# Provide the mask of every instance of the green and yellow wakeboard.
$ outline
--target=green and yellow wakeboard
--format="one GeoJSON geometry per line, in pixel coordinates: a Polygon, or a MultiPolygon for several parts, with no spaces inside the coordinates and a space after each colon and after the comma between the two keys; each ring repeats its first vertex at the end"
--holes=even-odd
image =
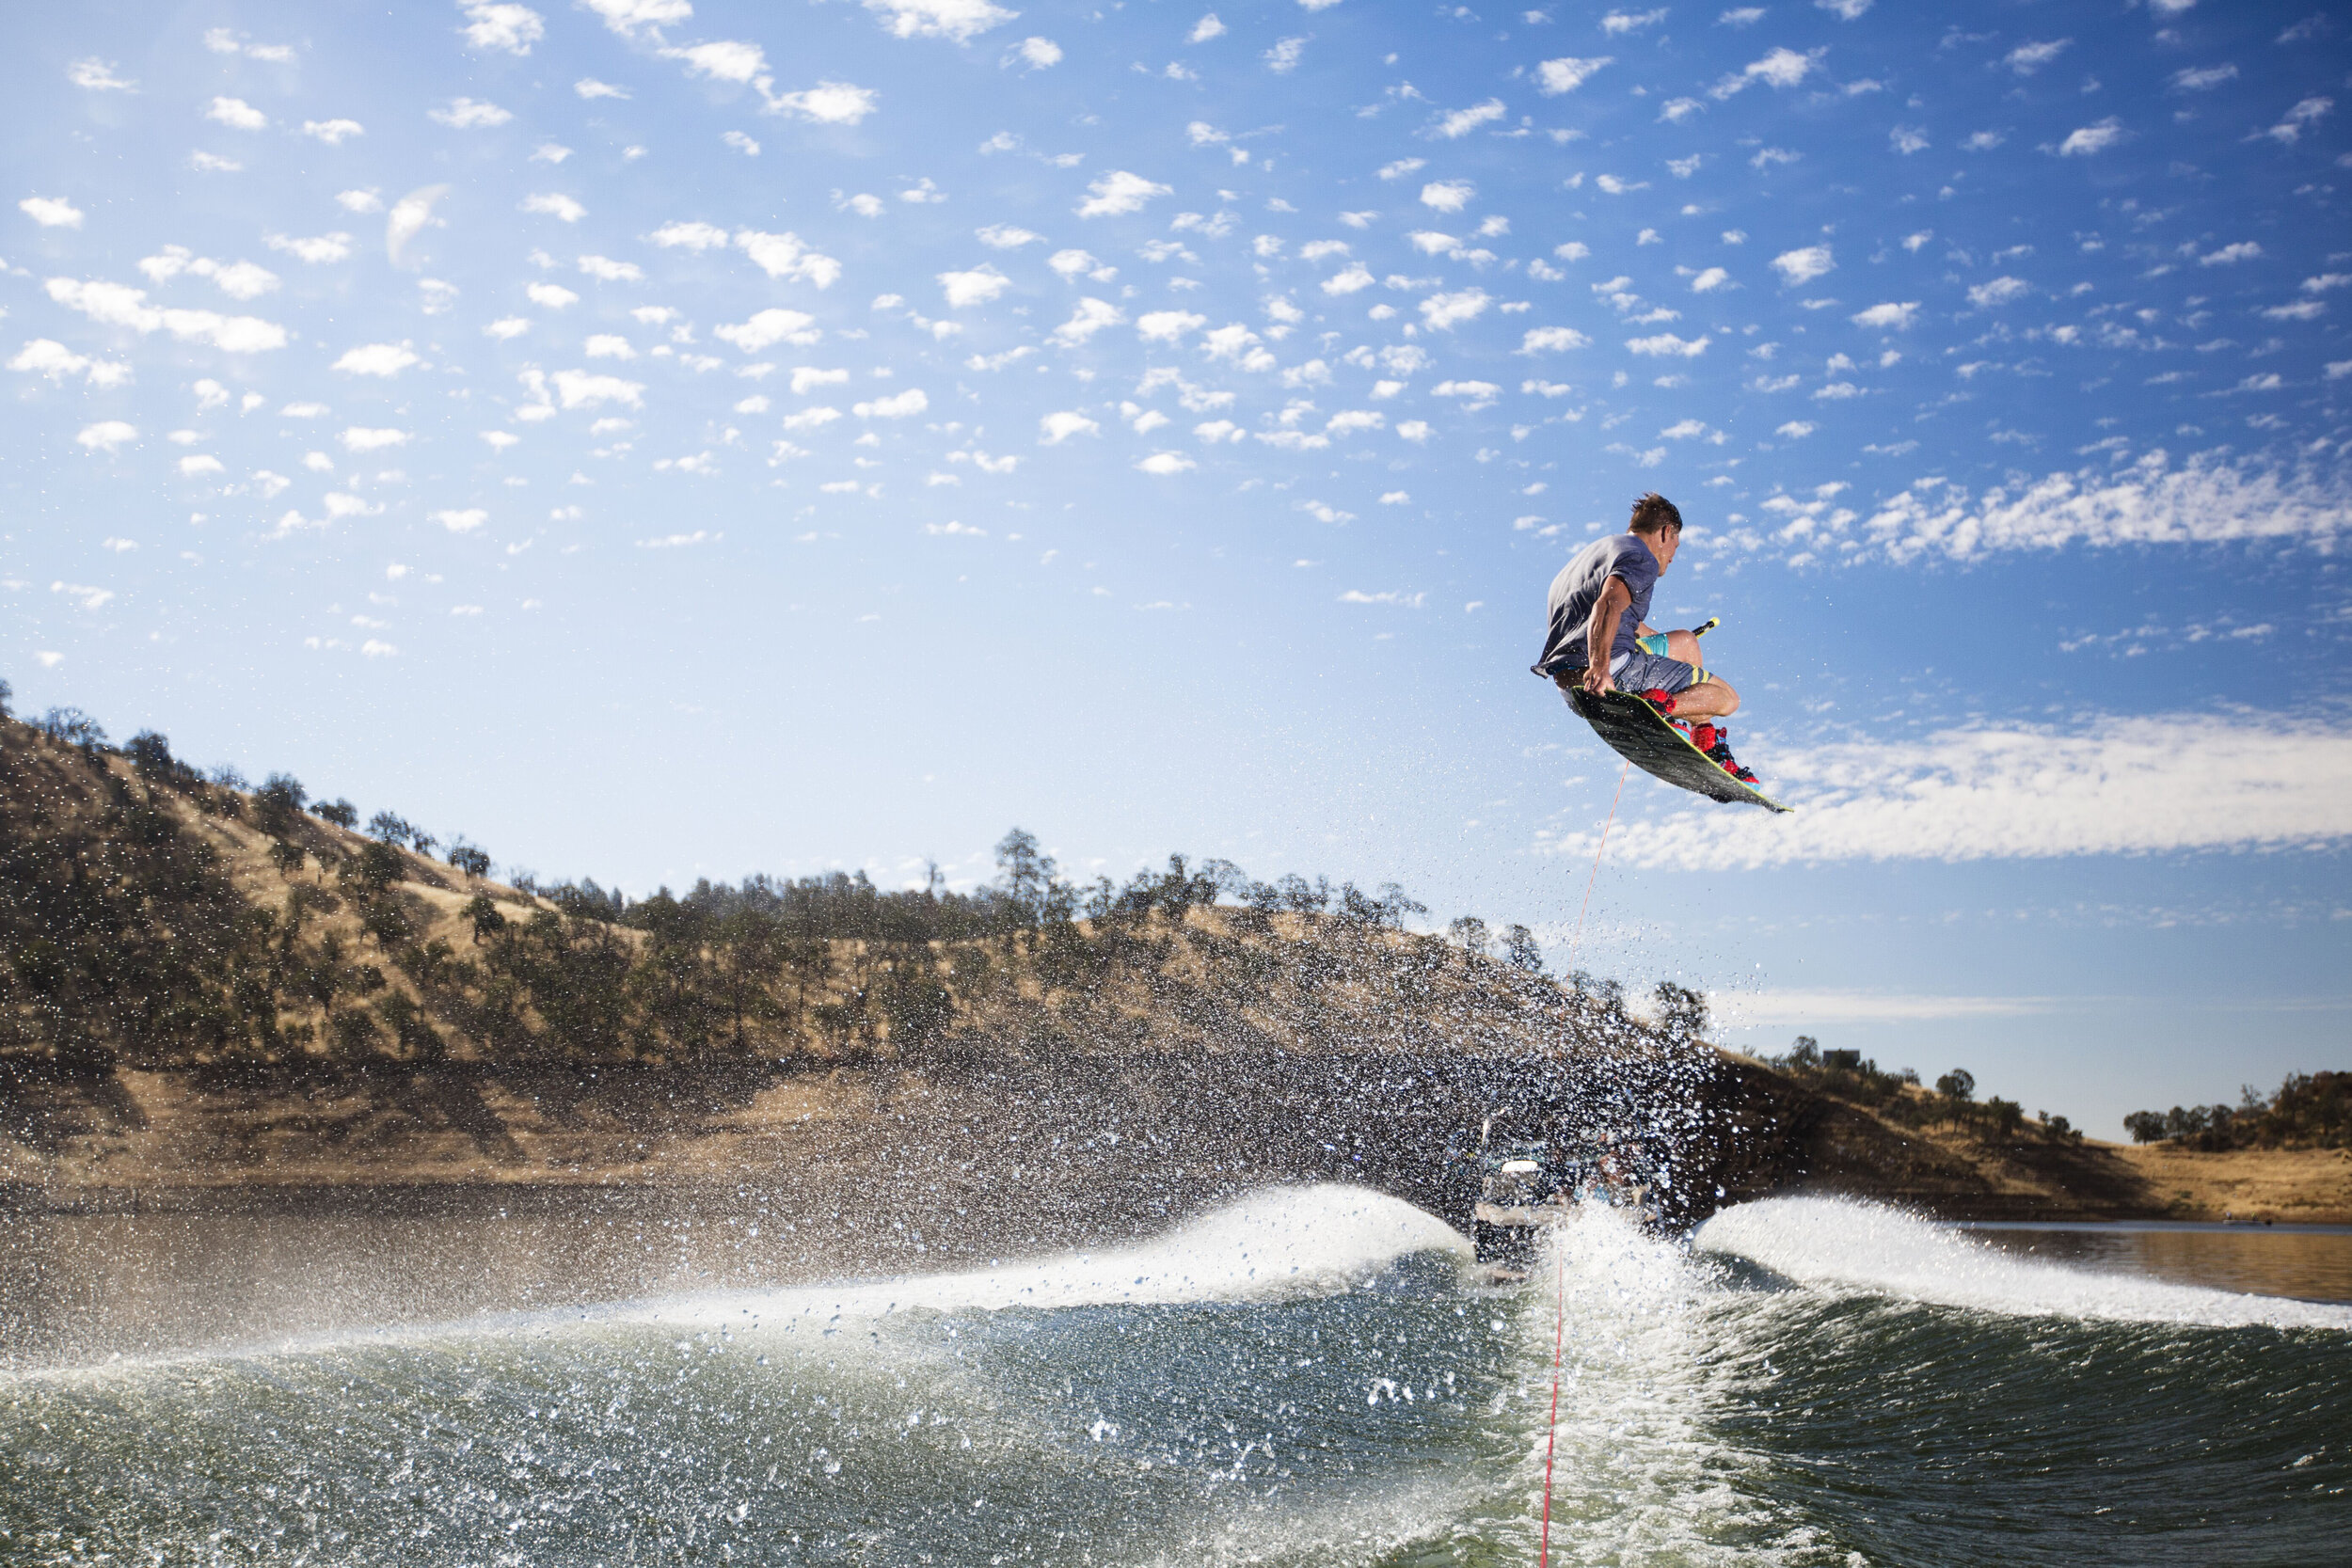
{"type": "Polygon", "coordinates": [[[1615,689],[1597,698],[1578,687],[1567,691],[1570,705],[1612,749],[1656,778],[1720,802],[1759,804],[1777,814],[1793,811],[1728,773],[1692,743],[1689,737],[1642,698],[1615,689]]]}

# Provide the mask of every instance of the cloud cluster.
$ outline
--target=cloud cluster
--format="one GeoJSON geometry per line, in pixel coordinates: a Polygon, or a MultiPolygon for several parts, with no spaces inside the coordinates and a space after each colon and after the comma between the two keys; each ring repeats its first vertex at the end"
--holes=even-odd
{"type": "MultiPolygon", "coordinates": [[[[2096,714],[2064,726],[1989,723],[1935,734],[1916,741],[1869,740],[1785,752],[1759,751],[1752,759],[1772,792],[1800,808],[1788,816],[1708,806],[1620,825],[1609,840],[1612,860],[1644,867],[1697,870],[1907,860],[1956,862],[2289,847],[2338,844],[2352,836],[2352,737],[2333,724],[2299,718],[2188,715],[2122,718],[2096,714]]],[[[1597,849],[1597,834],[1580,832],[1548,841],[1543,847],[1579,859],[1597,849]]]]}

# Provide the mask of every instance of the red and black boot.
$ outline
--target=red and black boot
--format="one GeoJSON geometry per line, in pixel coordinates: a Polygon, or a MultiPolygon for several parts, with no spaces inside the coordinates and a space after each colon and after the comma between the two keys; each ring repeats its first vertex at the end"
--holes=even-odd
{"type": "Polygon", "coordinates": [[[1743,783],[1753,785],[1757,782],[1755,773],[1735,762],[1728,742],[1728,730],[1704,721],[1693,727],[1692,743],[1728,774],[1743,783]]]}

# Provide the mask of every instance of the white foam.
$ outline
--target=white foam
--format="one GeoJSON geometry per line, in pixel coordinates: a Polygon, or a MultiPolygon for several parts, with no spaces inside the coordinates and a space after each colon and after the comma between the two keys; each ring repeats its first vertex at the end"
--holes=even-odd
{"type": "Polygon", "coordinates": [[[1470,1244],[1445,1223],[1395,1197],[1338,1183],[1265,1189],[1200,1217],[1158,1238],[1131,1246],[1020,1261],[977,1271],[870,1283],[729,1291],[608,1308],[592,1314],[598,1322],[739,1328],[815,1318],[869,1320],[913,1309],[954,1311],[1258,1299],[1332,1292],[1369,1270],[1413,1254],[1437,1251],[1468,1258],[1470,1244]]]}
{"type": "Polygon", "coordinates": [[[2352,1330],[2352,1307],[2306,1303],[2084,1269],[2007,1254],[1974,1237],[1882,1205],[1855,1199],[1794,1196],[1770,1198],[1724,1210],[1697,1228],[1692,1243],[1702,1250],[1741,1257],[1799,1283],[2010,1315],[2063,1317],[2137,1323],[2352,1330]]]}

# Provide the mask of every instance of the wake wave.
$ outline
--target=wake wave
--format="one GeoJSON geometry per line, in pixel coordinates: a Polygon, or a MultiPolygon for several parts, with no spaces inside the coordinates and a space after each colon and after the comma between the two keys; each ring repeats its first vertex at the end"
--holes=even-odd
{"type": "Polygon", "coordinates": [[[685,1326],[743,1326],[825,1315],[866,1321],[914,1309],[943,1311],[1263,1300],[1333,1292],[1368,1271],[1418,1253],[1445,1252],[1468,1259],[1470,1245],[1447,1224],[1398,1198],[1341,1183],[1259,1191],[1140,1244],[1009,1263],[984,1270],[872,1283],[732,1291],[606,1308],[588,1314],[596,1322],[685,1326]]]}
{"type": "Polygon", "coordinates": [[[2298,1302],[2083,1269],[2005,1254],[1974,1238],[1880,1204],[1836,1197],[1776,1197],[1725,1209],[1696,1229],[1692,1244],[1700,1250],[1744,1258],[1798,1283],[2016,1316],[2049,1316],[2132,1323],[2352,1330],[2352,1307],[2298,1302]]]}

